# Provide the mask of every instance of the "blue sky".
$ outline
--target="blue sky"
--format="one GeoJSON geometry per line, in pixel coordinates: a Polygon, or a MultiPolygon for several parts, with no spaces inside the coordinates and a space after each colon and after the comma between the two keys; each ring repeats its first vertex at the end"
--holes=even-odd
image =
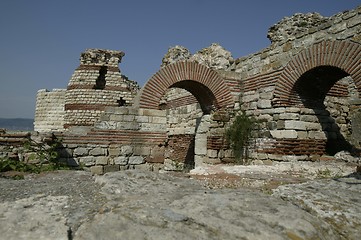
{"type": "Polygon", "coordinates": [[[361,0],[254,0],[250,1],[232,0],[100,0],[96,1],[92,0],[1,0],[0,5],[0,118],[22,117],[27,118],[34,118],[36,94],[39,89],[65,88],[73,72],[79,65],[79,57],[81,52],[88,48],[99,48],[125,51],[125,56],[120,66],[121,72],[142,86],[159,68],[162,58],[169,48],[176,45],[181,45],[187,48],[193,53],[215,42],[220,44],[232,53],[234,58],[245,56],[267,47],[270,43],[266,36],[268,28],[286,16],[290,16],[296,13],[318,12],[325,16],[329,16],[345,10],[351,9],[361,4],[361,0]]]}

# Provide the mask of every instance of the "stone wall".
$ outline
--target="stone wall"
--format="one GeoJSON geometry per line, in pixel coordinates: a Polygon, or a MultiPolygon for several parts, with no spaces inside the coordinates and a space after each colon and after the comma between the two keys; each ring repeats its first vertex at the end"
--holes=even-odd
{"type": "Polygon", "coordinates": [[[135,109],[137,108],[122,106],[124,107],[108,107],[101,115],[99,120],[94,124],[94,128],[90,130],[81,126],[75,127],[71,130],[57,136],[63,140],[63,144],[66,150],[62,157],[71,165],[82,165],[90,169],[93,173],[100,174],[111,171],[117,171],[121,169],[138,168],[145,168],[152,169],[157,167],[159,163],[164,163],[166,135],[166,112],[161,110],[135,109]]]}
{"type": "Polygon", "coordinates": [[[36,107],[34,123],[34,130],[40,132],[55,132],[64,130],[65,118],[64,120],[65,114],[64,106],[65,104],[65,89],[54,89],[51,91],[45,90],[47,89],[43,89],[38,91],[36,101],[36,107]]]}
{"type": "Polygon", "coordinates": [[[91,49],[81,54],[80,65],[75,71],[65,92],[65,132],[58,135],[64,139],[64,156],[70,164],[83,164],[95,173],[138,167],[158,168],[161,163],[167,170],[181,170],[187,165],[196,165],[234,161],[233,154],[225,138],[225,131],[237,112],[242,110],[259,121],[259,129],[248,154],[252,159],[284,161],[321,159],[324,154],[332,155],[341,150],[351,151],[360,146],[359,135],[359,123],[361,84],[361,68],[359,60],[361,55],[361,7],[326,18],[318,14],[298,14],[285,18],[269,29],[268,36],[272,44],[263,50],[245,57],[234,59],[231,53],[216,43],[193,54],[183,47],[179,46],[170,49],[163,59],[160,70],[154,74],[140,91],[135,83],[121,75],[118,65],[125,53],[118,51],[91,49]]]}

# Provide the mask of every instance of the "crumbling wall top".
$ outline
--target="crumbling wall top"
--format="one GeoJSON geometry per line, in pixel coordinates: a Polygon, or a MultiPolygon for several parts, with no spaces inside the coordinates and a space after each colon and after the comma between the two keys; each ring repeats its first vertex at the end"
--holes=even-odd
{"type": "Polygon", "coordinates": [[[227,50],[217,43],[213,43],[208,47],[202,49],[192,55],[188,49],[184,47],[178,45],[174,47],[170,48],[163,58],[161,67],[164,67],[170,64],[180,61],[188,60],[196,62],[207,66],[210,68],[218,70],[222,69],[223,70],[231,70],[234,66],[234,60],[231,53],[227,50]]]}
{"type": "Polygon", "coordinates": [[[113,50],[95,49],[87,49],[85,52],[81,53],[80,62],[81,64],[90,65],[106,65],[110,66],[117,67],[120,62],[121,62],[122,58],[125,54],[124,52],[120,51],[113,50]]]}
{"type": "Polygon", "coordinates": [[[290,17],[285,17],[280,21],[274,25],[270,27],[268,33],[267,37],[271,40],[272,43],[276,42],[280,42],[289,40],[293,40],[298,35],[312,31],[317,31],[318,27],[323,24],[327,24],[329,22],[329,18],[323,16],[318,13],[309,13],[305,14],[301,13],[297,13],[290,17]]]}

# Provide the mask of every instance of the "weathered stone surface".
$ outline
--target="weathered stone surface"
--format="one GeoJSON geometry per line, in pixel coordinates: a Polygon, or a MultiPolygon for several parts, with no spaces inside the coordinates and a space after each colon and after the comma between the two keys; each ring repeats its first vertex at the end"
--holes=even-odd
{"type": "MultiPolygon", "coordinates": [[[[282,186],[273,192],[273,196],[241,187],[236,188],[209,189],[207,182],[166,174],[128,170],[127,171],[108,173],[102,176],[93,177],[87,172],[64,171],[28,177],[24,180],[13,180],[0,178],[0,210],[2,214],[0,221],[0,229],[4,239],[134,239],[344,239],[357,240],[360,233],[361,215],[360,202],[354,197],[360,195],[361,188],[360,179],[351,175],[345,178],[332,179],[282,186]]],[[[274,165],[270,166],[224,166],[233,173],[251,177],[253,183],[260,178],[269,179],[272,173],[286,172],[289,177],[289,169],[274,165]],[[257,172],[258,167],[264,169],[257,172]]],[[[294,165],[297,172],[302,169],[294,165]]]]}
{"type": "Polygon", "coordinates": [[[88,155],[89,149],[81,147],[79,147],[75,149],[73,153],[74,156],[83,156],[88,155]]]}
{"type": "Polygon", "coordinates": [[[229,69],[233,67],[234,60],[230,52],[224,49],[223,47],[216,43],[214,43],[210,46],[199,51],[192,56],[191,55],[190,60],[203,64],[211,68],[218,69],[229,69]]]}
{"type": "Polygon", "coordinates": [[[145,162],[144,157],[140,156],[133,156],[129,157],[128,163],[134,165],[143,164],[145,162]]]}
{"type": "Polygon", "coordinates": [[[182,46],[176,45],[175,47],[169,48],[167,53],[165,55],[162,60],[162,64],[161,66],[163,67],[170,64],[178,61],[182,61],[187,60],[189,59],[191,55],[188,49],[182,46]]]}
{"type": "Polygon", "coordinates": [[[271,134],[273,138],[297,138],[297,132],[294,130],[271,130],[270,133],[271,134]]]}
{"type": "Polygon", "coordinates": [[[102,156],[106,155],[106,151],[107,153],[106,149],[97,147],[98,148],[94,148],[89,151],[89,155],[95,156],[99,156],[104,155],[102,156]]]}
{"type": "Polygon", "coordinates": [[[125,156],[121,156],[114,158],[114,164],[124,165],[128,164],[128,160],[129,158],[125,156]]]}
{"type": "Polygon", "coordinates": [[[345,151],[341,151],[339,152],[334,155],[335,159],[339,160],[340,161],[348,162],[350,163],[361,164],[361,159],[360,157],[352,156],[349,152],[345,151]]]}
{"type": "Polygon", "coordinates": [[[334,227],[338,234],[340,239],[358,239],[361,233],[360,227],[361,213],[361,202],[357,196],[361,196],[360,179],[351,177],[331,180],[324,180],[307,183],[296,185],[290,185],[282,186],[275,190],[273,194],[291,202],[314,215],[318,216],[323,220],[327,222],[334,227]]]}

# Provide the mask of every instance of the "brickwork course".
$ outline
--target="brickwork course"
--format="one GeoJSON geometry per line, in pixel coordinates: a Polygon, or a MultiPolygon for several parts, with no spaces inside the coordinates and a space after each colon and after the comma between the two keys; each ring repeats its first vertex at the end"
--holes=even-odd
{"type": "Polygon", "coordinates": [[[63,158],[71,164],[82,164],[96,174],[130,168],[179,170],[207,163],[213,164],[234,161],[233,153],[225,139],[225,131],[239,110],[245,111],[247,115],[258,120],[260,127],[250,146],[248,156],[256,161],[296,161],[332,158],[337,152],[348,151],[356,157],[360,154],[361,70],[361,7],[328,17],[324,17],[319,14],[298,14],[284,18],[269,29],[267,36],[271,42],[270,46],[256,53],[240,58],[233,58],[231,53],[218,44],[214,44],[193,54],[184,46],[176,46],[169,49],[162,60],[160,70],[153,75],[140,90],[137,83],[122,75],[119,66],[124,53],[120,51],[89,49],[81,54],[79,67],[75,70],[66,89],[42,90],[38,91],[35,119],[35,132],[53,132],[61,137],[64,145],[63,158]]]}

